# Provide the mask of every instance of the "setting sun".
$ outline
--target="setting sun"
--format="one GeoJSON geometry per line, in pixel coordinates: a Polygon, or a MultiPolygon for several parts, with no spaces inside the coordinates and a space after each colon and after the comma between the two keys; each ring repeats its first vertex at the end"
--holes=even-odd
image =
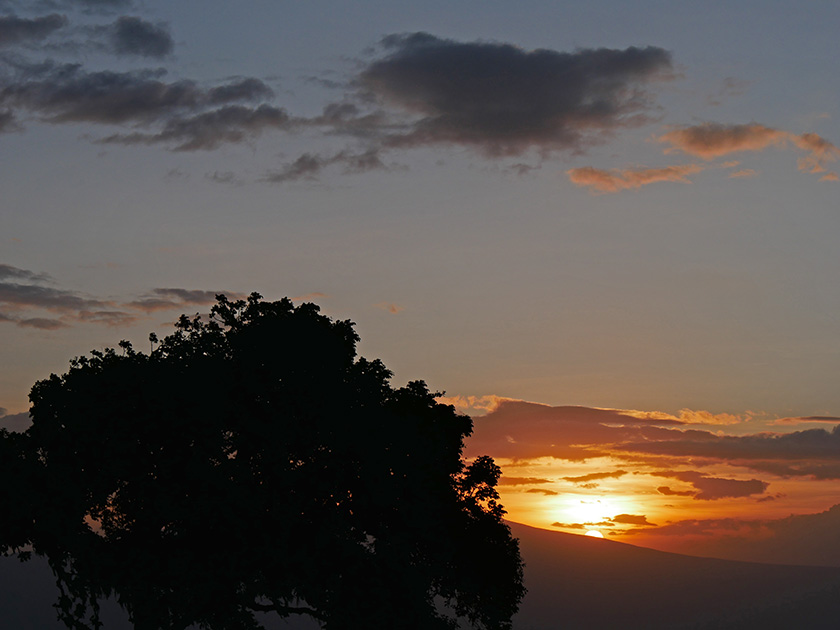
{"type": "Polygon", "coordinates": [[[599,531],[595,530],[590,530],[586,532],[585,536],[596,538],[600,538],[602,539],[604,538],[603,534],[599,531]]]}

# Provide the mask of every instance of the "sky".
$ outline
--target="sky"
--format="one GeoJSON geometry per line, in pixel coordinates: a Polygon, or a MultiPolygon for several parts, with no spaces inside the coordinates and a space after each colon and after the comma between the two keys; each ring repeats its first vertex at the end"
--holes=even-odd
{"type": "Polygon", "coordinates": [[[362,356],[382,358],[398,384],[420,378],[476,419],[474,443],[503,463],[502,495],[512,519],[563,532],[597,530],[630,543],[695,550],[733,533],[767,537],[792,515],[821,514],[837,503],[840,345],[838,254],[840,175],[838,4],[831,2],[545,2],[254,2],[93,0],[0,1],[0,424],[25,428],[28,390],[36,380],[67,370],[70,358],[128,339],[144,349],[151,331],[166,335],[179,313],[207,312],[216,294],[315,301],[329,316],[356,321],[362,356]]]}

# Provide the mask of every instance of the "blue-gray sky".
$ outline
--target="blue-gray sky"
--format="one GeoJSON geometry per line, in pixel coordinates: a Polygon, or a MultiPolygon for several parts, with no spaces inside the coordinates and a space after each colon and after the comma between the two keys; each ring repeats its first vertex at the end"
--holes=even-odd
{"type": "Polygon", "coordinates": [[[840,297],[837,248],[840,91],[836,78],[840,8],[833,2],[431,2],[214,2],[3,1],[0,6],[0,404],[10,415],[24,411],[33,381],[66,369],[69,358],[129,338],[142,348],[150,331],[167,334],[177,313],[207,311],[209,295],[219,291],[312,299],[330,315],[357,321],[364,355],[381,357],[401,382],[419,377],[454,396],[498,396],[548,403],[678,412],[682,409],[774,416],[840,415],[840,297]]]}

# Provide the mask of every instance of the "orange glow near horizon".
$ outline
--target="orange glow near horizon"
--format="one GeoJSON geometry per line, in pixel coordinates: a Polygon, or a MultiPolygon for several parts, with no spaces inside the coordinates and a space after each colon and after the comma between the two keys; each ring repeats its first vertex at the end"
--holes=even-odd
{"type": "Polygon", "coordinates": [[[493,411],[475,418],[475,451],[493,456],[503,472],[498,488],[509,520],[548,530],[583,535],[596,531],[608,539],[654,548],[702,555],[722,541],[736,548],[739,540],[748,545],[787,530],[791,516],[821,515],[840,502],[840,465],[828,447],[840,435],[826,419],[753,419],[748,413],[743,416],[684,411],[677,417],[662,413],[576,407],[554,407],[504,399],[493,411]],[[727,424],[718,422],[725,415],[727,424]]]}

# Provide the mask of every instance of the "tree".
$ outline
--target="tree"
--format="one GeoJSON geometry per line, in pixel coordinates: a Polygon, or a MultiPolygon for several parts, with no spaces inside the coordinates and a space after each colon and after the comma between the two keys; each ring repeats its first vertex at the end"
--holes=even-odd
{"type": "Polygon", "coordinates": [[[209,319],[181,317],[174,332],[145,355],[128,344],[72,360],[68,373],[37,382],[30,393],[32,425],[25,434],[3,435],[4,467],[16,467],[16,497],[38,497],[0,525],[0,548],[25,549],[46,557],[60,585],[59,616],[69,628],[99,627],[98,600],[113,594],[139,630],[201,628],[257,629],[256,612],[311,616],[329,630],[360,628],[455,628],[457,618],[482,628],[508,628],[524,592],[518,543],[504,522],[495,486],[501,471],[488,456],[464,462],[463,441],[472,431],[471,419],[440,403],[421,380],[393,389],[383,362],[355,357],[358,338],[351,321],[332,321],[310,303],[295,307],[288,299],[266,303],[255,293],[244,302],[218,297],[209,319]]]}

